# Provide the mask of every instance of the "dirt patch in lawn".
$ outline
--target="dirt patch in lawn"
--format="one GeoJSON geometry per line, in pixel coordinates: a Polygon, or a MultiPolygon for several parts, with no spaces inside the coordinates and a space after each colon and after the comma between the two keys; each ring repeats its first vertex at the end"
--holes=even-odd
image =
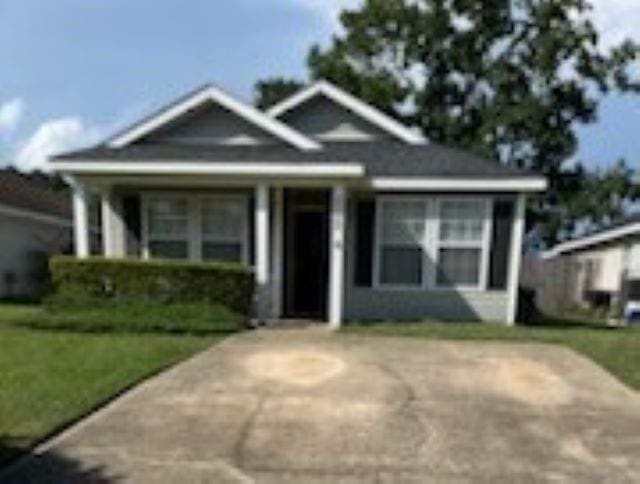
{"type": "Polygon", "coordinates": [[[342,359],[330,354],[311,349],[305,350],[274,352],[259,352],[246,359],[246,367],[249,373],[259,378],[265,378],[279,381],[290,384],[302,386],[314,386],[335,377],[345,369],[345,364],[342,359]]]}

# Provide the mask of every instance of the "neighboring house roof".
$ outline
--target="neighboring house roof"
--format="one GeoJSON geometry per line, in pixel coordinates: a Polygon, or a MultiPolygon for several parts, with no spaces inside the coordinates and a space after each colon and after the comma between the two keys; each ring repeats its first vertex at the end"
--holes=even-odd
{"type": "Polygon", "coordinates": [[[319,144],[274,118],[268,116],[250,105],[242,103],[215,86],[208,84],[161,109],[155,113],[121,132],[107,141],[106,145],[113,148],[125,147],[197,108],[212,102],[219,105],[270,134],[302,150],[310,150],[319,149],[319,144]]]}
{"type": "Polygon", "coordinates": [[[620,239],[634,235],[640,235],[640,214],[635,214],[597,231],[560,243],[543,254],[543,258],[551,258],[578,250],[582,250],[602,244],[613,242],[620,239]]]}
{"type": "Polygon", "coordinates": [[[0,170],[0,213],[23,217],[41,221],[62,224],[71,224],[71,205],[68,193],[54,190],[50,183],[46,180],[22,174],[12,169],[0,170]]]}
{"type": "Polygon", "coordinates": [[[320,80],[279,103],[267,110],[267,114],[275,118],[279,118],[284,114],[319,96],[323,96],[340,105],[403,142],[410,144],[423,144],[428,141],[419,133],[405,126],[381,111],[355,97],[347,92],[324,80],[320,80]]]}

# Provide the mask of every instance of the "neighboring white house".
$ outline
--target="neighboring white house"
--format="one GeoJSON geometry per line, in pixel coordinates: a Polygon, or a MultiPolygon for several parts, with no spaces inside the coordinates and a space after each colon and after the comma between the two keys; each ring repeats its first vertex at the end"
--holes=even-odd
{"type": "Polygon", "coordinates": [[[45,280],[45,270],[48,256],[69,249],[71,244],[72,222],[72,212],[69,194],[54,191],[48,182],[35,176],[25,176],[11,169],[0,170],[0,298],[20,298],[37,296],[42,291],[45,280]]]}
{"type": "Polygon", "coordinates": [[[89,255],[87,193],[100,193],[105,257],[163,258],[237,261],[254,266],[258,291],[258,318],[318,318],[337,328],[344,320],[435,318],[515,322],[526,195],[546,189],[545,178],[433,143],[378,110],[322,80],[306,88],[264,113],[211,85],[196,90],[95,147],[55,157],[53,167],[70,178],[74,189],[75,244],[78,257],[89,255]]]}
{"type": "Polygon", "coordinates": [[[603,307],[620,314],[629,300],[640,300],[640,214],[594,233],[561,243],[543,254],[543,260],[537,271],[539,298],[542,305],[549,304],[560,307],[603,307]]]}

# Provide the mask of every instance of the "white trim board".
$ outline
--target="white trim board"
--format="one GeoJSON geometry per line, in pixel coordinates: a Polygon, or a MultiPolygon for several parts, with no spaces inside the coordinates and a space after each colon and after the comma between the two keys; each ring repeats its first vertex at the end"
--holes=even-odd
{"type": "Polygon", "coordinates": [[[111,162],[94,161],[90,162],[53,162],[52,165],[55,170],[67,173],[80,174],[120,174],[197,175],[223,175],[258,176],[262,175],[273,176],[281,176],[340,177],[364,177],[364,167],[357,163],[331,163],[311,164],[289,163],[269,163],[263,162],[249,163],[245,162],[239,163],[204,162],[200,163],[180,162],[111,162]]]}
{"type": "Polygon", "coordinates": [[[543,178],[524,178],[490,179],[442,178],[411,178],[377,177],[370,180],[371,187],[378,190],[401,191],[433,191],[488,192],[512,192],[516,191],[531,192],[545,191],[548,182],[543,178]]]}
{"type": "Polygon", "coordinates": [[[325,80],[321,80],[295,93],[290,97],[270,108],[266,113],[274,119],[315,97],[322,95],[352,112],[358,116],[408,144],[424,144],[428,141],[421,135],[377,109],[325,80]]]}
{"type": "Polygon", "coordinates": [[[608,242],[619,238],[640,233],[640,221],[623,226],[603,231],[599,233],[584,237],[579,239],[567,241],[559,244],[542,254],[543,259],[549,259],[560,255],[564,253],[586,248],[595,245],[608,242]]]}
{"type": "Polygon", "coordinates": [[[0,204],[0,214],[12,217],[25,219],[47,224],[49,224],[69,228],[73,226],[73,223],[71,219],[66,219],[52,215],[44,214],[25,209],[13,207],[8,205],[0,204]]]}
{"type": "Polygon", "coordinates": [[[320,163],[312,164],[290,163],[240,162],[227,163],[223,162],[184,162],[174,161],[152,162],[125,162],[103,161],[79,162],[57,161],[51,163],[54,169],[66,174],[85,175],[205,175],[252,177],[273,176],[299,178],[352,178],[374,190],[395,191],[476,192],[534,192],[543,191],[547,186],[547,181],[543,178],[476,179],[454,178],[419,178],[376,177],[365,180],[365,167],[358,163],[320,163]]]}
{"type": "Polygon", "coordinates": [[[316,142],[281,122],[265,114],[253,107],[237,100],[217,87],[208,85],[180,102],[165,109],[157,114],[110,139],[106,144],[111,148],[122,148],[177,119],[189,111],[209,102],[213,102],[225,108],[254,125],[301,150],[307,151],[320,149],[320,145],[316,142]]]}

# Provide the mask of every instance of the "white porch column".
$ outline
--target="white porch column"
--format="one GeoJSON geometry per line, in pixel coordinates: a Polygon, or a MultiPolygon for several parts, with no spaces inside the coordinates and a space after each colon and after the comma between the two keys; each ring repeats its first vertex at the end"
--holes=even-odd
{"type": "Polygon", "coordinates": [[[346,195],[344,186],[337,185],[332,188],[331,197],[330,228],[330,256],[329,279],[329,305],[328,309],[329,319],[329,327],[332,329],[339,329],[342,323],[343,314],[344,292],[344,254],[345,232],[345,215],[346,195]]]}
{"type": "Polygon", "coordinates": [[[112,201],[112,208],[114,216],[114,229],[113,233],[115,238],[114,243],[114,248],[115,256],[122,258],[126,257],[126,230],[124,216],[124,210],[122,196],[118,195],[112,201]]]}
{"type": "Polygon", "coordinates": [[[73,206],[74,228],[74,245],[76,257],[85,258],[90,255],[89,226],[88,194],[85,187],[75,180],[71,185],[73,192],[73,206]]]}
{"type": "Polygon", "coordinates": [[[272,231],[273,235],[272,241],[273,241],[271,261],[271,314],[274,319],[278,319],[282,317],[282,297],[283,263],[283,242],[284,208],[284,196],[282,187],[276,187],[274,190],[273,223],[273,227],[272,231]]]}
{"type": "Polygon", "coordinates": [[[518,305],[518,292],[522,258],[524,225],[526,198],[525,194],[519,194],[517,198],[512,229],[510,266],[508,280],[508,294],[507,317],[506,321],[508,325],[514,325],[516,321],[518,305]]]}
{"type": "Polygon", "coordinates": [[[268,315],[269,293],[269,187],[265,184],[256,185],[255,194],[255,273],[257,288],[257,317],[259,321],[264,321],[268,315]]]}
{"type": "Polygon", "coordinates": [[[108,258],[124,257],[124,239],[125,235],[121,204],[119,199],[114,195],[113,191],[110,187],[104,189],[101,193],[102,236],[104,256],[108,258]]]}
{"type": "Polygon", "coordinates": [[[113,221],[114,217],[113,210],[111,188],[105,188],[101,193],[101,224],[103,256],[107,258],[112,258],[115,256],[114,240],[114,230],[113,221]]]}

